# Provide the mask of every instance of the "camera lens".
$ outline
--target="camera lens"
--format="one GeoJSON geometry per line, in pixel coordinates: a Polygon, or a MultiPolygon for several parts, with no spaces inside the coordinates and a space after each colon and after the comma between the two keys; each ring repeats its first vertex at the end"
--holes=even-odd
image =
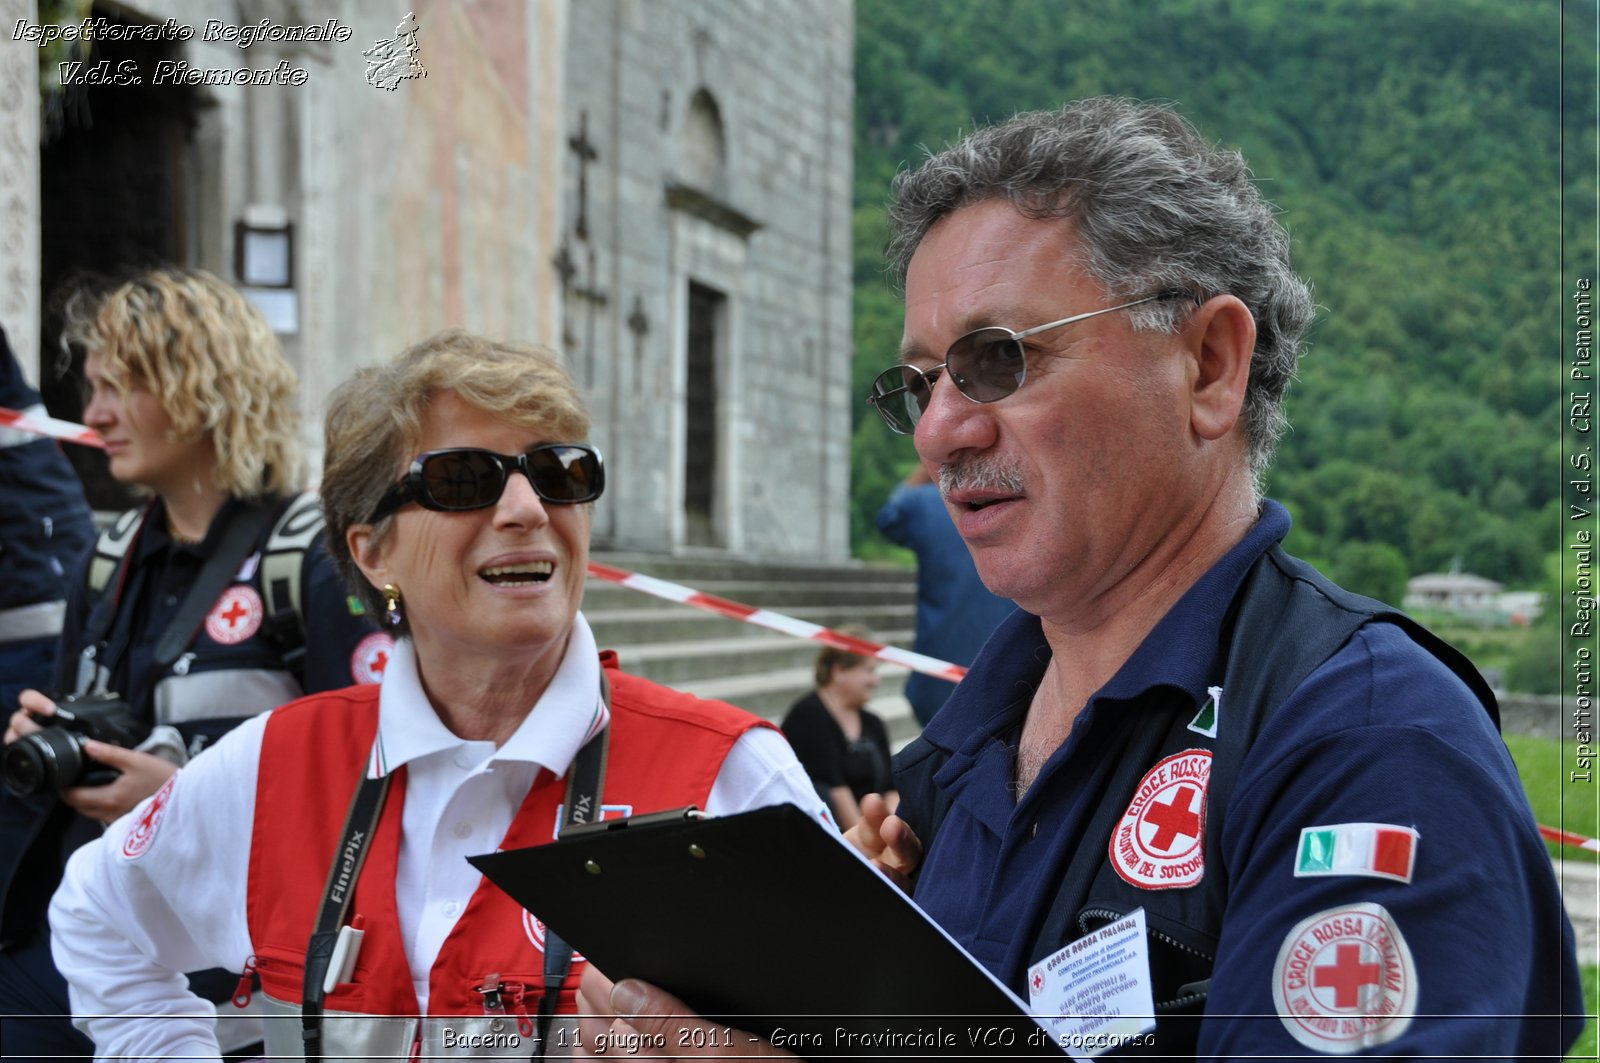
{"type": "Polygon", "coordinates": [[[83,738],[61,728],[49,727],[4,746],[0,758],[0,780],[14,795],[25,796],[69,788],[77,783],[84,771],[83,738]]]}

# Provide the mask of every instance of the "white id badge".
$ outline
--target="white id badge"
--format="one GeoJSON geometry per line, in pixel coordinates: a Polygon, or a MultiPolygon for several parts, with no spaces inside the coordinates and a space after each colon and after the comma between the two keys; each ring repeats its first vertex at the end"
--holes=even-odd
{"type": "Polygon", "coordinates": [[[1095,1056],[1154,1029],[1154,1010],[1144,913],[1141,908],[1068,945],[1028,969],[1029,1005],[1036,1019],[1054,1035],[1061,1046],[1095,1056]]]}

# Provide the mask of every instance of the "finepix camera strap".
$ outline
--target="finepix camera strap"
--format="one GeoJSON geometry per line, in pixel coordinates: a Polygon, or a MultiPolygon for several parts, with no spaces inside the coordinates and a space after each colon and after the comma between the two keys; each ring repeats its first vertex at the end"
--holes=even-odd
{"type": "MultiPolygon", "coordinates": [[[[357,881],[384,806],[393,772],[375,778],[364,775],[358,786],[334,855],[317,920],[307,950],[301,1007],[303,1055],[307,1060],[322,1058],[322,1025],[325,977],[330,966],[341,928],[346,924],[357,881]]],[[[603,793],[610,725],[605,726],[580,748],[569,771],[561,829],[592,822],[598,817],[603,793]]],[[[559,991],[571,968],[573,948],[547,927],[545,939],[544,984],[537,1015],[537,1033],[532,1060],[544,1060],[548,1032],[559,1002],[559,991]]],[[[600,677],[600,697],[610,715],[610,685],[602,667],[600,677]]]]}

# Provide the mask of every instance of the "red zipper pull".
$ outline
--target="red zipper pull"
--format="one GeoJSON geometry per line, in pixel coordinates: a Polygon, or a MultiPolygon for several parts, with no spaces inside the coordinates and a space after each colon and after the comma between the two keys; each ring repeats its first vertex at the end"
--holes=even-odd
{"type": "Polygon", "coordinates": [[[535,1031],[534,1025],[526,1010],[524,1003],[526,988],[522,983],[506,983],[501,986],[502,991],[506,996],[510,1005],[510,1011],[516,1015],[519,1035],[525,1038],[533,1035],[535,1031]]]}
{"type": "Polygon", "coordinates": [[[233,995],[232,1000],[235,1007],[243,1009],[249,1006],[253,993],[253,978],[257,971],[257,958],[253,955],[247,958],[240,980],[233,995]]]}

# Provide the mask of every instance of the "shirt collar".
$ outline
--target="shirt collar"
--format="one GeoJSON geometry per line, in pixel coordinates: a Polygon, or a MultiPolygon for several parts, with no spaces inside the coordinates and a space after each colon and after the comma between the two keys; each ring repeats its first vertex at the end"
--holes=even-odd
{"type": "Polygon", "coordinates": [[[141,526],[137,547],[136,560],[142,564],[148,563],[160,552],[170,549],[175,552],[185,552],[199,556],[208,557],[215,552],[225,528],[242,503],[229,495],[212,519],[205,535],[199,542],[185,542],[174,539],[168,529],[168,517],[164,501],[158,497],[150,503],[141,526]]]}
{"type": "MultiPolygon", "coordinates": [[[[1129,700],[1160,684],[1180,688],[1200,702],[1220,665],[1222,629],[1227,613],[1247,572],[1257,559],[1291,530],[1289,513],[1276,502],[1264,501],[1257,520],[1243,539],[1232,548],[1186,592],[1150,632],[1122,668],[1090,700],[1090,706],[1102,699],[1129,700]]],[[[1052,656],[1038,618],[1019,609],[1003,622],[987,642],[973,667],[985,687],[963,680],[923,733],[932,744],[951,751],[980,748],[985,740],[1020,722],[1052,656]]]]}
{"type": "Polygon", "coordinates": [[[1229,610],[1250,567],[1291,529],[1292,521],[1286,509],[1269,499],[1262,504],[1257,520],[1245,536],[1200,578],[1160,620],[1129,659],[1096,695],[1096,699],[1132,700],[1155,686],[1172,686],[1186,691],[1198,704],[1206,695],[1208,686],[1218,680],[1222,654],[1221,635],[1229,610]]]}
{"type": "MultiPolygon", "coordinates": [[[[584,743],[609,723],[609,710],[600,696],[600,666],[594,637],[581,613],[576,614],[563,657],[548,686],[514,733],[486,762],[485,768],[498,761],[530,762],[546,769],[558,777],[564,774],[584,743]]],[[[379,696],[379,735],[369,760],[368,777],[380,777],[411,761],[468,744],[444,725],[421,687],[413,641],[406,637],[397,643],[385,669],[379,696]]]]}

